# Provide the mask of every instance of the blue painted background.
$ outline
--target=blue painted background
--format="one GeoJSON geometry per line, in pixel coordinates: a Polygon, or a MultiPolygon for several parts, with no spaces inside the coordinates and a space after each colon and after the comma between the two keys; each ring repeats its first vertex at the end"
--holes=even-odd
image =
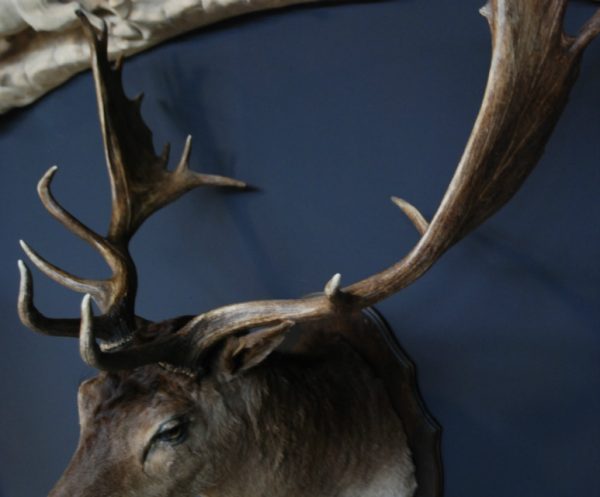
{"type": "MultiPolygon", "coordinates": [[[[146,317],[159,319],[250,299],[296,297],[320,289],[333,273],[341,272],[347,284],[396,262],[418,240],[414,230],[388,199],[391,194],[405,197],[430,217],[441,198],[468,137],[481,100],[489,64],[490,41],[487,23],[478,15],[479,1],[394,1],[295,9],[250,18],[187,36],[126,62],[125,85],[131,95],[145,90],[144,116],[154,131],[157,149],[170,140],[176,157],[188,132],[194,136],[193,168],[230,175],[260,187],[260,193],[232,194],[206,190],[194,192],[154,217],[141,229],[132,246],[142,279],[137,308],[146,317]]],[[[449,252],[423,279],[379,306],[418,366],[421,389],[430,409],[442,425],[447,497],[600,496],[600,333],[599,286],[600,41],[587,51],[580,80],[539,166],[509,206],[449,252]]],[[[0,377],[0,496],[21,497],[45,496],[66,465],[77,441],[76,391],[78,382],[94,373],[80,361],[75,340],[43,338],[23,329],[16,316],[18,238],[23,238],[52,261],[79,275],[102,276],[109,272],[99,257],[47,215],[37,198],[34,185],[49,165],[60,165],[53,189],[63,205],[100,232],[107,226],[109,199],[91,77],[85,73],[29,108],[0,117],[1,209],[0,311],[2,315],[0,377]]],[[[50,316],[76,316],[81,298],[34,273],[38,306],[50,316]]],[[[568,26],[574,30],[592,11],[582,3],[575,3],[569,14],[568,26]]]]}

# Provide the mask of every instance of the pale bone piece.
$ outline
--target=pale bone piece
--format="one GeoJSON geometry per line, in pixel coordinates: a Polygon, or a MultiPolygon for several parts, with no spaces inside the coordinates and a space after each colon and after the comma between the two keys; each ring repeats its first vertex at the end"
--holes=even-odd
{"type": "Polygon", "coordinates": [[[90,51],[74,11],[81,9],[87,11],[90,21],[98,28],[105,22],[108,28],[109,38],[108,53],[111,60],[143,51],[168,39],[200,27],[252,12],[314,2],[319,0],[95,0],[82,0],[63,3],[56,0],[0,0],[0,99],[0,114],[13,108],[28,105],[76,74],[90,67],[90,51]]]}

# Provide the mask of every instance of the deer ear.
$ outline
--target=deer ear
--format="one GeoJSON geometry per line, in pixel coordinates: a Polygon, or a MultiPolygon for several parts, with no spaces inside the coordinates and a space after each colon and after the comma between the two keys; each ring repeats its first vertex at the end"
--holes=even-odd
{"type": "Polygon", "coordinates": [[[285,321],[277,325],[256,331],[240,337],[235,337],[229,338],[222,352],[219,363],[219,372],[229,378],[230,378],[259,364],[271,354],[283,341],[288,330],[294,323],[291,321],[285,321]]]}

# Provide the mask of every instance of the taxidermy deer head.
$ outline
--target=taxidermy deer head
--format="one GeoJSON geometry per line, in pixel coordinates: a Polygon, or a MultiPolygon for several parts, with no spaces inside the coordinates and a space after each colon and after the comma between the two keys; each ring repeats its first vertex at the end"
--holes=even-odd
{"type": "Polygon", "coordinates": [[[491,26],[493,45],[491,70],[483,104],[463,156],[437,212],[429,222],[405,200],[393,199],[422,235],[414,248],[398,264],[344,288],[337,274],[326,284],[324,292],[300,299],[249,302],[230,305],[195,316],[185,316],[154,324],[135,314],[136,270],[127,245],[136,231],[152,213],[199,185],[244,189],[244,182],[189,171],[190,138],[174,171],[167,170],[168,148],[158,157],[153,150],[151,133],[140,118],[140,99],[129,100],[122,91],[119,61],[113,67],[106,58],[106,32],[98,31],[82,16],[84,29],[90,42],[99,111],[112,192],[112,214],[107,235],[103,237],[81,223],[55,200],[49,188],[57,168],[50,168],[38,185],[39,196],[50,214],[99,252],[113,271],[109,280],[82,279],[52,265],[23,243],[23,248],[34,264],[52,279],[84,295],[80,319],[48,319],[35,308],[30,270],[20,261],[21,283],[17,310],[24,325],[47,335],[79,337],[83,361],[103,372],[82,384],[79,391],[80,441],[75,456],[50,496],[196,496],[336,496],[353,497],[441,495],[440,487],[431,488],[419,472],[418,451],[406,423],[393,407],[384,383],[360,350],[330,331],[360,314],[361,310],[415,282],[450,247],[493,214],[513,196],[537,162],[575,82],[584,48],[600,31],[599,10],[574,38],[563,34],[562,26],[567,0],[492,0],[481,10],[491,26]],[[277,350],[290,329],[316,329],[323,332],[312,333],[291,352],[277,350]],[[92,299],[102,312],[93,316],[92,299]]]}

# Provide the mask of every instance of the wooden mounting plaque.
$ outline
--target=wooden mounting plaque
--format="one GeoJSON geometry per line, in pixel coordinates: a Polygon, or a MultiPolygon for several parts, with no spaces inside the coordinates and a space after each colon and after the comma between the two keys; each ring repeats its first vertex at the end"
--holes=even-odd
{"type": "Polygon", "coordinates": [[[441,455],[441,428],[428,411],[418,389],[415,366],[399,343],[393,332],[380,313],[373,308],[367,308],[356,314],[344,315],[316,323],[303,323],[293,327],[293,335],[305,337],[312,332],[328,332],[340,334],[359,354],[372,369],[376,376],[382,379],[394,408],[403,423],[413,457],[418,488],[413,497],[441,497],[443,493],[443,471],[441,455]]]}

